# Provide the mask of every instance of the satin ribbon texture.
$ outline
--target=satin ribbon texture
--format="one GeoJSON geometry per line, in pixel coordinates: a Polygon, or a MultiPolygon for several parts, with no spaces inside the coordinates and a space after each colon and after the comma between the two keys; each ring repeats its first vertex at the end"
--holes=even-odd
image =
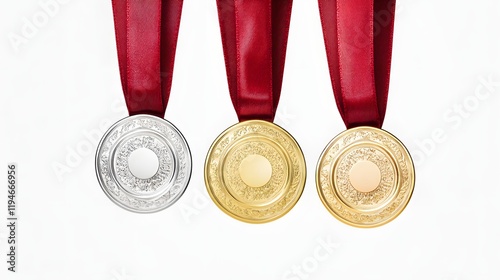
{"type": "Polygon", "coordinates": [[[177,41],[181,15],[183,0],[112,0],[116,39],[122,87],[128,110],[130,115],[143,114],[149,114],[162,118],[169,100],[177,41]]]}

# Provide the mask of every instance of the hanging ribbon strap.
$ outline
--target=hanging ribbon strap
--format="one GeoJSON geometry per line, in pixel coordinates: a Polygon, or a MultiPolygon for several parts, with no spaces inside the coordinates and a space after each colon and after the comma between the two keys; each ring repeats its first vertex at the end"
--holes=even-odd
{"type": "Polygon", "coordinates": [[[319,0],[320,13],[331,78],[337,105],[345,124],[349,128],[360,126],[368,126],[381,127],[385,116],[389,84],[395,8],[395,0],[319,0]]]}
{"type": "Polygon", "coordinates": [[[112,0],[119,63],[122,86],[128,110],[130,115],[141,114],[150,114],[160,117],[164,116],[170,93],[177,40],[183,0],[112,0]]]}
{"type": "Polygon", "coordinates": [[[240,121],[259,119],[273,122],[280,97],[292,4],[292,0],[217,0],[217,4],[229,89],[233,105],[240,121]]]}

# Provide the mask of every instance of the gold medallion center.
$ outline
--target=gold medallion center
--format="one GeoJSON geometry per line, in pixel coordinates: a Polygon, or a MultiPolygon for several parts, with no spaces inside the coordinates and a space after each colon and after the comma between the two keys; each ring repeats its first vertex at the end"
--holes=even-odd
{"type": "Polygon", "coordinates": [[[250,155],[243,159],[239,167],[239,174],[243,182],[247,185],[251,187],[260,187],[268,183],[271,178],[272,174],[272,168],[271,164],[267,158],[263,156],[254,154],[250,155]]]}
{"type": "Polygon", "coordinates": [[[330,212],[341,221],[350,225],[364,228],[375,227],[385,224],[396,218],[403,210],[411,198],[415,183],[415,172],[409,152],[398,139],[386,131],[375,127],[359,126],[340,133],[329,143],[323,152],[318,163],[316,175],[316,180],[318,192],[323,203],[330,212]]]}
{"type": "Polygon", "coordinates": [[[377,165],[371,161],[363,160],[355,163],[349,171],[349,180],[351,184],[357,191],[366,193],[375,190],[379,186],[381,179],[381,172],[377,165]]]}
{"type": "Polygon", "coordinates": [[[252,223],[266,223],[277,219],[288,213],[297,202],[303,192],[306,176],[305,160],[301,150],[294,138],[287,132],[276,124],[261,120],[247,120],[232,126],[219,135],[210,148],[205,161],[205,181],[208,193],[217,206],[228,215],[241,221],[252,223]]]}

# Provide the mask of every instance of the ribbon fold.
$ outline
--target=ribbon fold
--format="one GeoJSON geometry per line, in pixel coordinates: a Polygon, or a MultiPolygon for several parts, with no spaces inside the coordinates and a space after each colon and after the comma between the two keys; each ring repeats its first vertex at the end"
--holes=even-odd
{"type": "Polygon", "coordinates": [[[240,121],[259,119],[273,122],[280,97],[284,67],[292,4],[292,0],[217,0],[217,6],[226,67],[227,78],[232,102],[240,121]]]}
{"type": "Polygon", "coordinates": [[[128,110],[130,115],[141,114],[149,114],[163,118],[169,98],[171,86],[177,41],[181,15],[183,0],[112,0],[118,56],[122,86],[128,110]]]}
{"type": "Polygon", "coordinates": [[[351,128],[359,126],[368,126],[381,127],[385,116],[389,85],[395,9],[395,0],[318,0],[325,44],[334,94],[339,111],[347,128],[351,128]]]}

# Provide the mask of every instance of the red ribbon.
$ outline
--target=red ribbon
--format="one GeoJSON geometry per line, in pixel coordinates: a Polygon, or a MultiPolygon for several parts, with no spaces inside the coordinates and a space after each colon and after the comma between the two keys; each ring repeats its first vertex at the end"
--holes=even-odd
{"type": "Polygon", "coordinates": [[[119,63],[122,86],[128,110],[130,115],[141,114],[150,114],[160,117],[164,116],[170,93],[177,40],[183,0],[112,0],[119,63]]]}
{"type": "Polygon", "coordinates": [[[233,105],[240,121],[259,119],[273,121],[280,96],[286,51],[292,4],[292,0],[217,0],[217,4],[229,89],[233,105]]]}
{"type": "Polygon", "coordinates": [[[360,126],[368,126],[381,127],[385,116],[389,85],[394,21],[395,7],[395,0],[319,0],[319,5],[325,43],[334,93],[337,105],[345,124],[349,128],[360,126]]]}

